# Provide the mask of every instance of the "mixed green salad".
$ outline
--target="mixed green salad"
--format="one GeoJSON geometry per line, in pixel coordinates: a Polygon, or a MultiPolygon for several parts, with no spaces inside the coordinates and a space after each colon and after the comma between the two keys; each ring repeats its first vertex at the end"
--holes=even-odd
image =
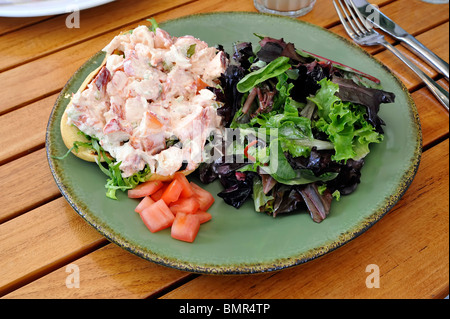
{"type": "Polygon", "coordinates": [[[201,181],[207,184],[219,179],[224,189],[219,195],[228,204],[238,208],[248,200],[253,200],[256,211],[270,214],[274,216],[306,208],[315,222],[322,222],[329,214],[332,200],[353,193],[359,184],[365,157],[369,154],[371,144],[383,142],[385,122],[378,115],[381,103],[394,103],[395,95],[382,90],[378,79],[338,63],[298,49],[281,39],[258,36],[260,40],[254,50],[252,43],[242,42],[234,44],[230,65],[221,79],[221,87],[211,88],[225,105],[217,111],[223,118],[225,126],[239,133],[239,137],[231,142],[226,139],[219,145],[214,145],[215,154],[223,154],[212,161],[202,164],[199,171],[201,181]]]}

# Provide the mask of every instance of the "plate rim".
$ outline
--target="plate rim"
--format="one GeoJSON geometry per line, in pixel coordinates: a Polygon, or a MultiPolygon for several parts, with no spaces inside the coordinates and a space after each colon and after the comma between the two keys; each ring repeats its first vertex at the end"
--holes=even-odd
{"type": "Polygon", "coordinates": [[[91,226],[111,242],[133,254],[147,260],[170,268],[193,273],[215,275],[241,275],[277,271],[300,265],[329,253],[357,238],[384,217],[396,204],[408,189],[417,173],[422,157],[422,147],[423,139],[420,119],[416,105],[411,95],[405,85],[389,68],[353,42],[320,26],[305,21],[263,13],[242,11],[219,11],[221,12],[199,13],[168,20],[160,23],[161,28],[165,24],[180,20],[206,16],[221,15],[264,15],[287,20],[319,29],[335,37],[346,45],[358,50],[380,66],[392,77],[402,90],[407,99],[409,114],[415,129],[415,144],[414,154],[398,183],[390,196],[384,199],[382,205],[375,208],[373,213],[355,226],[343,233],[336,239],[322,243],[319,247],[271,262],[255,263],[243,263],[239,265],[217,265],[205,263],[199,264],[192,264],[188,262],[160,255],[142,247],[135,247],[126,241],[122,236],[100,222],[93,216],[79,207],[63,183],[54,166],[51,154],[51,142],[50,129],[54,121],[54,115],[59,104],[69,86],[80,70],[89,65],[91,60],[103,52],[98,52],[90,58],[73,74],[61,91],[54,105],[47,125],[46,136],[46,151],[49,167],[57,185],[63,196],[75,211],[91,226]]]}

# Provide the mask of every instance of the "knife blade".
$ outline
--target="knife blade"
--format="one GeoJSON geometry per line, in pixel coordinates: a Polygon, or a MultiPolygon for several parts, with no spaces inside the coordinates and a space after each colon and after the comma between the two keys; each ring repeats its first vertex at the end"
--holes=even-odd
{"type": "MultiPolygon", "coordinates": [[[[353,2],[357,7],[359,12],[376,27],[384,31],[390,35],[401,41],[415,53],[426,61],[440,73],[449,79],[449,64],[434,53],[414,37],[401,27],[384,14],[375,6],[364,0],[353,0],[353,2]]],[[[349,0],[346,1],[350,4],[349,0]]]]}

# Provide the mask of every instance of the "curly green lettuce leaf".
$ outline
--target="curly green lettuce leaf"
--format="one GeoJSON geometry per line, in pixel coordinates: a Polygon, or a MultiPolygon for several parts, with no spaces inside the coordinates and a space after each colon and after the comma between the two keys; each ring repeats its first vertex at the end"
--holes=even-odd
{"type": "Polygon", "coordinates": [[[308,98],[317,105],[320,118],[314,122],[314,126],[320,131],[326,133],[334,146],[335,152],[332,160],[339,161],[346,161],[349,159],[358,160],[363,158],[370,152],[369,145],[373,143],[379,143],[383,141],[384,136],[376,131],[372,125],[366,120],[367,114],[366,109],[362,106],[347,102],[343,102],[340,98],[335,95],[339,90],[339,86],[331,81],[325,79],[319,82],[321,86],[315,97],[308,98]]]}

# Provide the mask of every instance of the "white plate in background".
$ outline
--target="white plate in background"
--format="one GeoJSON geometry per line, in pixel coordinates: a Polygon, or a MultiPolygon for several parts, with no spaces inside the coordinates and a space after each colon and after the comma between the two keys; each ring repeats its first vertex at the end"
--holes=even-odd
{"type": "Polygon", "coordinates": [[[0,0],[0,17],[30,17],[45,16],[69,13],[78,10],[82,10],[102,5],[113,1],[115,0],[33,0],[26,1],[4,0],[0,0]]]}

